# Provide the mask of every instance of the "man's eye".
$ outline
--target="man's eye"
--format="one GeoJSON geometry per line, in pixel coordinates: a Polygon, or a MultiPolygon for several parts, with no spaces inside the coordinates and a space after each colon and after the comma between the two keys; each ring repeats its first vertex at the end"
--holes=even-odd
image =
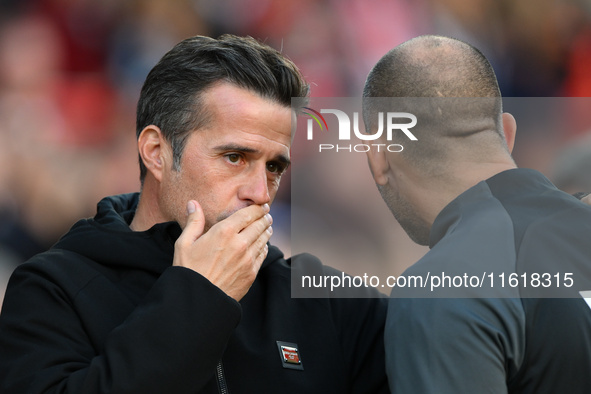
{"type": "Polygon", "coordinates": [[[234,163],[238,163],[240,160],[240,155],[236,154],[228,154],[226,156],[229,162],[234,163]]]}
{"type": "Polygon", "coordinates": [[[281,166],[276,163],[267,163],[267,171],[272,172],[270,173],[281,174],[283,170],[283,169],[281,166]]]}

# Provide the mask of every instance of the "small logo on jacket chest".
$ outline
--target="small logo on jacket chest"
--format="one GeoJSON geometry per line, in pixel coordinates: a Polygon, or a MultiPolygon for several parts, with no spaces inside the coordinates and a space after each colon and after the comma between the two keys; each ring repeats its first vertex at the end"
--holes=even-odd
{"type": "Polygon", "coordinates": [[[303,370],[302,360],[296,343],[285,342],[281,341],[277,341],[277,345],[280,355],[282,366],[289,369],[303,370]]]}

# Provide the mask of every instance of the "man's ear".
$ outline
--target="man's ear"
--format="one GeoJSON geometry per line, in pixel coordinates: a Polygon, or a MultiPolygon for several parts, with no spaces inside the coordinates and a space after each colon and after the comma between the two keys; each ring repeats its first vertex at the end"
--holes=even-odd
{"type": "Polygon", "coordinates": [[[516,133],[516,121],[514,117],[509,113],[503,113],[502,116],[503,128],[506,142],[510,153],[512,152],[514,145],[516,133]]]}
{"type": "Polygon", "coordinates": [[[377,184],[383,186],[388,183],[388,177],[387,175],[390,169],[390,165],[387,159],[387,153],[383,150],[375,150],[370,149],[367,153],[369,167],[371,172],[374,179],[377,184]]]}
{"type": "Polygon", "coordinates": [[[166,142],[159,127],[153,125],[149,125],[142,130],[138,139],[138,146],[139,154],[148,172],[157,180],[161,182],[163,173],[165,169],[164,163],[166,159],[165,157],[167,150],[166,142]]]}

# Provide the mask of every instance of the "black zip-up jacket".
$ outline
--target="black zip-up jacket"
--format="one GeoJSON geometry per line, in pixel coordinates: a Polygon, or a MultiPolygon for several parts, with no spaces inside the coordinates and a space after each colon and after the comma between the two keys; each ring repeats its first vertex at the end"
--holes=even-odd
{"type": "MultiPolygon", "coordinates": [[[[144,232],[133,232],[128,228],[139,199],[137,194],[108,197],[100,202],[94,219],[81,220],[51,249],[17,268],[10,280],[0,317],[0,393],[69,393],[74,394],[123,393],[379,393],[388,391],[384,365],[383,332],[386,305],[383,298],[348,299],[338,298],[291,298],[291,264],[276,247],[270,247],[268,256],[248,294],[238,303],[198,273],[182,267],[172,267],[174,244],[181,231],[177,223],[161,223],[144,232]]],[[[300,255],[299,262],[317,272],[338,272],[323,266],[311,255],[300,255]]]]}

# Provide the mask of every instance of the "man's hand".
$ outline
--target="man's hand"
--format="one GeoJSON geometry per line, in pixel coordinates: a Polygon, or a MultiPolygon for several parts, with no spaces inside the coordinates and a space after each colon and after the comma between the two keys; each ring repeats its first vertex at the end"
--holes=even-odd
{"type": "Polygon", "coordinates": [[[187,209],[189,213],[187,223],[182,233],[175,243],[173,265],[189,268],[201,274],[228,295],[238,301],[246,294],[255,279],[260,267],[268,252],[267,242],[272,234],[272,219],[269,213],[269,205],[253,205],[239,210],[227,218],[215,224],[207,233],[203,234],[205,221],[201,207],[196,201],[192,200],[188,204],[187,209]]]}

